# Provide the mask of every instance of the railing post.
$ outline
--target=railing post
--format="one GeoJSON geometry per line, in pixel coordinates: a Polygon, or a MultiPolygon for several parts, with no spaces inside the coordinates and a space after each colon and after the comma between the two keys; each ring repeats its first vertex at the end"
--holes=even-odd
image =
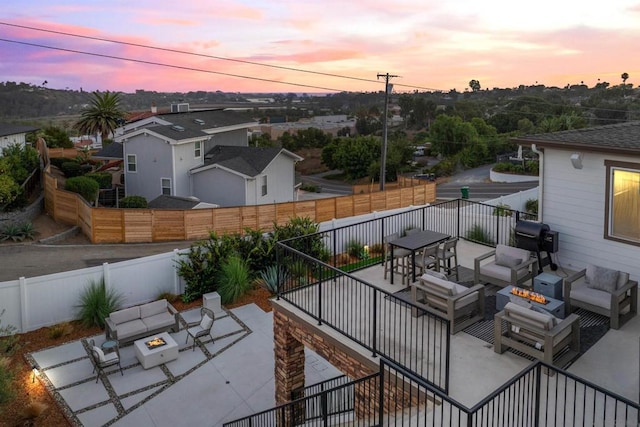
{"type": "Polygon", "coordinates": [[[383,425],[384,409],[384,388],[385,384],[384,377],[384,365],[383,360],[381,360],[378,381],[379,385],[378,390],[379,390],[378,399],[378,420],[377,425],[381,426],[383,425]]]}
{"type": "MultiPolygon", "coordinates": [[[[318,326],[322,326],[322,288],[323,283],[322,279],[321,279],[318,284],[318,311],[317,315],[318,319],[318,326]]],[[[322,277],[322,272],[321,275],[322,277]]]]}
{"type": "Polygon", "coordinates": [[[535,398],[534,407],[535,411],[534,416],[534,427],[538,427],[540,422],[540,404],[541,384],[541,380],[542,370],[541,365],[539,362],[535,369],[536,374],[535,383],[535,398]]]}
{"type": "Polygon", "coordinates": [[[323,421],[323,425],[326,427],[330,426],[329,425],[329,420],[327,402],[327,393],[322,393],[320,397],[321,397],[321,409],[323,421]]]}
{"type": "MultiPolygon", "coordinates": [[[[334,267],[337,266],[337,245],[336,230],[334,227],[332,231],[333,249],[333,263],[334,267]]],[[[335,277],[334,280],[335,282],[335,277]]]]}
{"type": "Polygon", "coordinates": [[[461,207],[460,205],[461,203],[461,199],[458,198],[457,201],[457,222],[456,226],[457,232],[456,237],[460,237],[460,229],[461,215],[460,211],[461,207]]]}
{"type": "MultiPolygon", "coordinates": [[[[500,211],[495,211],[494,209],[494,211],[496,214],[496,244],[499,244],[500,242],[500,220],[501,216],[500,215],[500,211]]],[[[506,244],[510,243],[507,240],[506,244]]]]}
{"type": "Polygon", "coordinates": [[[278,268],[278,285],[276,295],[276,300],[280,300],[282,284],[280,281],[280,275],[279,273],[281,269],[280,258],[281,258],[280,254],[282,249],[281,248],[277,242],[275,246],[276,256],[276,265],[278,268]]]}
{"type": "MultiPolygon", "coordinates": [[[[385,226],[385,221],[386,217],[383,216],[381,219],[381,232],[380,241],[384,247],[385,226]]],[[[383,255],[382,264],[384,266],[386,259],[385,261],[384,257],[383,255]]],[[[384,254],[384,249],[383,252],[384,254]]]]}
{"type": "Polygon", "coordinates": [[[426,224],[426,207],[422,207],[422,229],[425,230],[427,229],[426,224]]]}
{"type": "Polygon", "coordinates": [[[372,344],[373,352],[372,357],[377,357],[377,326],[378,322],[377,301],[377,295],[378,293],[376,289],[372,289],[373,295],[373,304],[372,311],[373,315],[372,330],[372,344]]]}

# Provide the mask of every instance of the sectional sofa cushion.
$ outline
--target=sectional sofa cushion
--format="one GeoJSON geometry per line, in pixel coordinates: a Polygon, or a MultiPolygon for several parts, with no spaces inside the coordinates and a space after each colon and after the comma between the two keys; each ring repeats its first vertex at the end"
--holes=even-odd
{"type": "Polygon", "coordinates": [[[134,306],[136,307],[132,307],[114,312],[109,315],[110,319],[117,325],[141,318],[140,317],[140,310],[139,306],[134,306]]]}

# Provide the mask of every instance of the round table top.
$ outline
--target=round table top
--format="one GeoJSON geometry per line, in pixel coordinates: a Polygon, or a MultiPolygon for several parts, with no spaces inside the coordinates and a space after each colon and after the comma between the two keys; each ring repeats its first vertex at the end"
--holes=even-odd
{"type": "Polygon", "coordinates": [[[113,340],[106,340],[101,346],[102,349],[112,349],[116,347],[117,345],[117,341],[113,340]]]}

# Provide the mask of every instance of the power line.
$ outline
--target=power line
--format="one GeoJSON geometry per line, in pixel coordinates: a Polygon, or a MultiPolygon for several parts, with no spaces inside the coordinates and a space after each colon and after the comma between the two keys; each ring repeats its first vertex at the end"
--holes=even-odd
{"type": "MultiPolygon", "coordinates": [[[[130,46],[161,51],[219,60],[284,70],[324,76],[329,77],[347,79],[365,82],[380,84],[379,80],[369,79],[330,73],[302,69],[291,67],[281,66],[231,58],[185,51],[149,45],[128,42],[98,37],[82,35],[71,33],[9,23],[0,21],[0,25],[37,31],[66,36],[130,46]]],[[[440,91],[436,89],[411,85],[404,85],[400,84],[396,86],[434,91],[440,91]]]]}
{"type": "Polygon", "coordinates": [[[297,83],[286,82],[269,79],[222,72],[202,69],[191,67],[168,64],[151,61],[130,58],[84,51],[73,49],[63,48],[34,43],[13,40],[0,38],[0,41],[54,50],[105,58],[114,59],[132,62],[165,67],[170,68],[186,70],[226,76],[254,80],[288,85],[309,88],[325,90],[336,92],[340,92],[343,90],[319,86],[297,83]]]}

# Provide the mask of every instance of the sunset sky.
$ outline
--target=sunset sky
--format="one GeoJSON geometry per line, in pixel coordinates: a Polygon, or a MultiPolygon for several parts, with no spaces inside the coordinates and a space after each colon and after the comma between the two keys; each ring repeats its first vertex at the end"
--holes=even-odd
{"type": "Polygon", "coordinates": [[[0,81],[23,82],[58,89],[111,90],[131,93],[137,89],[171,92],[175,91],[276,92],[376,91],[385,89],[377,74],[393,73],[394,91],[467,89],[471,79],[479,80],[483,88],[541,84],[554,87],[583,82],[592,88],[599,80],[620,85],[623,71],[631,76],[627,82],[640,85],[640,0],[615,0],[607,2],[588,0],[539,0],[532,2],[493,0],[390,0],[295,0],[161,0],[111,1],[85,0],[29,0],[18,2],[3,1],[0,23],[0,81]]]}

